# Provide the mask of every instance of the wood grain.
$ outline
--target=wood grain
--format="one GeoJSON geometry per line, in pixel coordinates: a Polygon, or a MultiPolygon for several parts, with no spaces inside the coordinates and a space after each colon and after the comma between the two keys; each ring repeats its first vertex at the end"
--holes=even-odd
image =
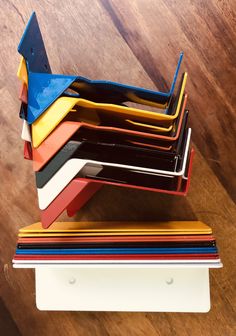
{"type": "MultiPolygon", "coordinates": [[[[236,117],[235,112],[236,56],[236,3],[232,0],[187,1],[158,0],[70,1],[17,1],[1,0],[0,13],[1,42],[0,61],[0,95],[1,191],[0,211],[1,219],[0,250],[0,329],[2,335],[84,335],[121,335],[196,336],[221,335],[232,336],[236,334],[236,269],[235,265],[236,243],[236,205],[236,161],[234,157],[236,146],[236,117]],[[76,216],[76,220],[201,220],[213,227],[225,268],[211,271],[211,286],[212,308],[208,314],[127,313],[41,312],[35,308],[34,273],[30,270],[13,270],[11,264],[18,229],[39,220],[34,178],[31,163],[23,160],[23,145],[20,139],[21,123],[18,117],[19,102],[18,97],[19,84],[16,78],[16,71],[20,59],[16,49],[23,30],[33,9],[37,13],[52,68],[55,73],[65,73],[78,74],[96,79],[107,79],[154,89],[167,89],[170,85],[178,56],[181,49],[185,52],[183,68],[189,72],[187,88],[189,96],[190,122],[193,129],[193,140],[197,153],[194,164],[193,176],[189,195],[185,198],[176,197],[115,187],[103,187],[76,216]]],[[[60,219],[66,219],[65,213],[60,219]]]]}

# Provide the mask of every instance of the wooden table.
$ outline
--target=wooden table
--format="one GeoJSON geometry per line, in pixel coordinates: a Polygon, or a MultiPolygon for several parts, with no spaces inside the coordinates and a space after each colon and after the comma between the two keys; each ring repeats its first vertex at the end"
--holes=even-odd
{"type": "MultiPolygon", "coordinates": [[[[236,162],[235,157],[236,143],[235,86],[236,82],[235,73],[236,54],[235,11],[236,3],[232,0],[219,1],[215,0],[203,1],[140,0],[134,1],[117,0],[113,1],[100,0],[96,1],[1,1],[0,12],[1,38],[0,67],[0,103],[1,183],[0,286],[0,325],[1,335],[71,335],[102,335],[162,335],[192,335],[221,335],[232,336],[236,334],[236,271],[235,264],[236,242],[236,206],[236,162]],[[217,238],[224,269],[211,271],[212,308],[209,314],[119,313],[39,312],[35,306],[34,279],[32,270],[12,270],[11,261],[14,251],[18,229],[39,220],[33,170],[30,161],[23,161],[23,144],[20,138],[21,122],[18,117],[19,103],[18,99],[19,83],[16,77],[16,72],[20,58],[16,49],[23,30],[32,10],[36,11],[48,53],[49,59],[54,73],[78,74],[95,79],[106,79],[154,89],[164,90],[169,88],[180,50],[185,52],[183,67],[189,74],[187,89],[189,96],[190,123],[193,129],[193,143],[197,153],[195,159],[191,187],[187,198],[182,198],[115,187],[105,187],[76,215],[76,220],[202,220],[212,227],[217,238]]],[[[66,219],[65,213],[60,219],[66,219]]]]}

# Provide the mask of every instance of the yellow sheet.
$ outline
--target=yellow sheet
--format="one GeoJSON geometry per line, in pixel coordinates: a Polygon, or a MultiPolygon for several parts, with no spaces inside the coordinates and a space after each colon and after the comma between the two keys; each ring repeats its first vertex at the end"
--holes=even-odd
{"type": "Polygon", "coordinates": [[[26,63],[23,57],[22,56],[20,62],[17,73],[17,77],[24,83],[28,86],[28,76],[26,63]]]}
{"type": "Polygon", "coordinates": [[[162,127],[149,124],[145,124],[141,123],[131,120],[127,120],[129,119],[125,120],[127,124],[128,124],[132,125],[136,127],[136,129],[140,129],[145,132],[154,131],[158,133],[166,133],[170,132],[173,128],[174,125],[171,125],[167,128],[162,127]]]}
{"type": "Polygon", "coordinates": [[[197,233],[207,234],[212,233],[211,228],[202,222],[198,221],[170,221],[166,222],[55,222],[47,229],[43,229],[40,222],[38,222],[20,229],[19,232],[20,234],[25,233],[29,234],[35,233],[39,233],[44,235],[51,233],[96,233],[108,234],[117,232],[118,233],[127,234],[128,232],[138,234],[138,233],[143,234],[181,234],[189,234],[197,233]]]}

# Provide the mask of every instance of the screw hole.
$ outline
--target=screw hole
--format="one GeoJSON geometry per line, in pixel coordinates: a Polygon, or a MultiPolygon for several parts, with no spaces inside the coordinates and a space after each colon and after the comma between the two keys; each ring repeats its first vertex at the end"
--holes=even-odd
{"type": "Polygon", "coordinates": [[[72,278],[69,279],[69,284],[71,284],[71,285],[76,283],[76,279],[72,277],[72,278]]]}
{"type": "Polygon", "coordinates": [[[173,278],[170,278],[166,280],[166,284],[169,285],[173,284],[174,280],[173,278]]]}
{"type": "Polygon", "coordinates": [[[34,49],[32,48],[30,49],[31,55],[34,55],[34,49]]]}

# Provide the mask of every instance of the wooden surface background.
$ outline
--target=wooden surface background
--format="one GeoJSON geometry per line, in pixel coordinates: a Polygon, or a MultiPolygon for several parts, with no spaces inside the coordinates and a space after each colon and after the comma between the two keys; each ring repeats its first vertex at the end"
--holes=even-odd
{"type": "Polygon", "coordinates": [[[236,162],[235,158],[236,142],[235,88],[236,80],[235,67],[236,59],[235,0],[182,1],[166,0],[62,1],[20,1],[0,0],[0,34],[1,38],[0,63],[0,142],[1,149],[0,184],[1,197],[0,202],[1,227],[0,241],[0,334],[4,336],[18,335],[33,336],[69,335],[98,336],[115,335],[181,336],[218,335],[231,336],[236,335],[236,270],[235,266],[236,244],[235,226],[236,212],[236,162]],[[34,274],[32,270],[14,270],[11,265],[18,229],[39,220],[34,178],[31,163],[23,160],[23,145],[20,138],[21,122],[18,118],[19,103],[18,99],[19,85],[16,74],[20,57],[17,52],[17,46],[32,10],[36,11],[52,68],[55,73],[79,74],[95,79],[107,79],[154,89],[167,89],[170,85],[180,50],[185,52],[183,67],[189,74],[187,89],[189,95],[190,123],[193,128],[193,143],[197,153],[195,159],[191,187],[187,199],[115,187],[104,187],[77,215],[76,220],[189,220],[200,219],[211,226],[217,238],[224,268],[210,271],[212,308],[208,314],[60,312],[39,312],[35,306],[34,274]]]}

